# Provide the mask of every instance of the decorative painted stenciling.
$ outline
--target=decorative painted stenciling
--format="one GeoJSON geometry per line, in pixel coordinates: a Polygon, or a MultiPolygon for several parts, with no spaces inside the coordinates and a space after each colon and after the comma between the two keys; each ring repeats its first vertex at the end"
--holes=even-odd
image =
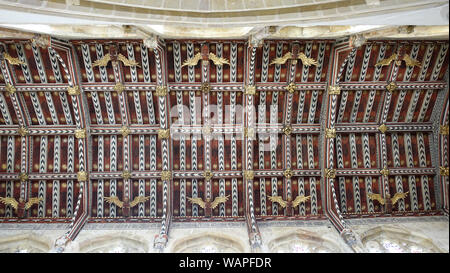
{"type": "MultiPolygon", "coordinates": [[[[131,61],[135,61],[135,57],[134,48],[133,44],[128,43],[126,46],[127,50],[128,59],[131,61]]],[[[138,81],[137,76],[137,71],[136,66],[130,66],[130,71],[132,82],[136,82],[138,81]]]]}
{"type": "MultiPolygon", "coordinates": [[[[400,167],[400,163],[399,146],[398,137],[396,133],[392,133],[394,134],[391,134],[392,142],[392,150],[394,162],[394,167],[400,167]]],[[[396,190],[398,192],[403,192],[402,176],[395,176],[395,180],[396,190]]],[[[402,199],[398,201],[398,205],[399,211],[403,211],[405,210],[405,206],[404,199],[402,199]]]]}
{"type": "Polygon", "coordinates": [[[0,111],[2,115],[3,119],[5,123],[6,124],[11,125],[13,124],[10,112],[9,111],[5,98],[3,93],[0,93],[0,111]]]}
{"type": "MultiPolygon", "coordinates": [[[[281,65],[279,64],[275,64],[274,77],[274,82],[280,82],[281,72],[281,65]]],[[[283,43],[279,42],[278,44],[277,42],[276,53],[276,58],[280,58],[282,57],[283,49],[283,43]]]]}
{"type": "Polygon", "coordinates": [[[34,44],[31,44],[32,48],[33,54],[38,72],[38,73],[41,83],[47,83],[47,77],[44,64],[42,60],[41,52],[41,48],[34,44]]]}
{"type": "Polygon", "coordinates": [[[21,65],[21,69],[26,82],[27,83],[33,83],[33,80],[31,72],[29,66],[28,60],[26,56],[25,52],[21,43],[16,43],[15,46],[18,58],[19,58],[21,62],[26,63],[21,65]]]}
{"type": "Polygon", "coordinates": [[[324,68],[324,61],[326,45],[325,43],[320,43],[319,46],[318,54],[317,58],[318,66],[317,66],[314,79],[315,79],[315,82],[319,82],[321,81],[323,66],[324,68]]]}
{"type": "MultiPolygon", "coordinates": [[[[354,212],[359,213],[361,213],[361,198],[360,193],[359,178],[358,176],[354,176],[353,178],[352,176],[353,186],[353,190],[354,208],[354,212]]],[[[357,153],[356,148],[357,150],[356,143],[355,134],[350,134],[349,136],[350,142],[351,160],[351,164],[352,168],[358,168],[358,164],[357,153]]]]}
{"type": "MultiPolygon", "coordinates": [[[[67,186],[66,207],[66,217],[72,217],[74,212],[73,202],[74,198],[74,187],[73,180],[68,180],[67,182],[67,186]]],[[[68,136],[67,141],[68,139],[67,154],[67,172],[69,172],[73,173],[75,169],[74,163],[75,157],[74,144],[75,146],[74,140],[74,136],[68,136]]]]}
{"type": "Polygon", "coordinates": [[[236,82],[237,80],[237,56],[238,48],[236,43],[231,43],[230,52],[230,82],[236,82]]]}
{"type": "MultiPolygon", "coordinates": [[[[421,180],[422,198],[424,206],[424,210],[430,210],[431,208],[430,193],[429,187],[428,176],[423,175],[425,176],[421,176],[421,180]]],[[[419,132],[417,135],[418,142],[417,143],[418,147],[419,159],[419,163],[420,167],[425,167],[427,166],[426,161],[426,155],[424,138],[423,133],[419,132]]]]}
{"type": "Polygon", "coordinates": [[[449,43],[443,43],[440,48],[439,55],[438,53],[437,59],[434,66],[430,80],[432,81],[436,81],[438,78],[442,68],[442,66],[445,60],[445,56],[446,56],[449,45],[449,43]]]}
{"type": "Polygon", "coordinates": [[[85,69],[88,82],[93,83],[91,82],[95,82],[95,78],[93,69],[92,64],[90,53],[89,46],[88,44],[83,44],[81,45],[83,60],[85,69]]]}
{"type": "MultiPolygon", "coordinates": [[[[415,176],[410,175],[412,176],[408,176],[409,188],[409,193],[411,206],[411,210],[415,211],[418,210],[418,200],[416,188],[416,180],[415,176]]],[[[410,168],[414,168],[413,157],[412,145],[411,138],[411,134],[409,133],[405,133],[404,135],[406,158],[407,167],[410,168]]]]}

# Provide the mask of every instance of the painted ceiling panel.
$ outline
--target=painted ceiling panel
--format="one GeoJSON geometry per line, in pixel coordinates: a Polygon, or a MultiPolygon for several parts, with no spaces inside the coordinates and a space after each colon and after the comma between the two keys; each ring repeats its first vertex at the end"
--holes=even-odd
{"type": "MultiPolygon", "coordinates": [[[[75,225],[79,219],[95,222],[138,221],[160,222],[163,230],[169,221],[248,221],[249,227],[254,228],[256,221],[292,219],[324,219],[335,211],[345,218],[385,215],[384,207],[370,197],[373,192],[384,195],[409,192],[393,206],[393,215],[438,214],[445,192],[438,178],[438,167],[443,166],[438,159],[435,124],[443,105],[442,97],[447,88],[448,43],[444,41],[369,41],[356,49],[330,40],[268,40],[255,48],[242,40],[158,40],[156,48],[146,48],[141,40],[77,40],[65,42],[53,40],[53,47],[41,48],[25,40],[3,41],[5,51],[25,62],[15,66],[3,60],[0,90],[0,196],[18,198],[42,197],[41,201],[28,211],[25,218],[70,222],[75,225]],[[191,202],[189,198],[214,199],[220,196],[229,196],[228,200],[209,211],[191,202]],[[304,196],[310,198],[289,211],[270,199],[276,196],[286,200],[304,196]],[[108,199],[115,196],[120,200],[149,197],[131,208],[129,214],[108,199]],[[381,67],[376,64],[397,53],[400,63],[394,60],[381,67]],[[419,62],[420,66],[406,66],[405,54],[419,62]],[[112,59],[100,66],[92,65],[110,53],[112,59]],[[339,95],[331,94],[334,83],[341,88],[339,95]],[[387,90],[391,81],[397,85],[396,90],[387,90]],[[78,85],[80,93],[67,93],[78,85]],[[331,161],[334,175],[328,173],[331,161]],[[84,183],[83,171],[89,176],[84,183]],[[330,140],[334,145],[327,149],[330,140]]],[[[17,211],[1,203],[0,220],[18,219],[17,211]]]]}

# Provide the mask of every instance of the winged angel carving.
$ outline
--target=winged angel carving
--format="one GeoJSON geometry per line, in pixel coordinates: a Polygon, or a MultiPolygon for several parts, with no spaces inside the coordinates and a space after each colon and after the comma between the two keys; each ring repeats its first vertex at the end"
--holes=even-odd
{"type": "Polygon", "coordinates": [[[199,205],[199,206],[205,210],[205,217],[211,217],[212,213],[212,209],[216,208],[219,204],[224,203],[229,200],[229,195],[225,196],[217,196],[212,203],[210,198],[206,198],[206,201],[204,201],[200,198],[191,198],[187,197],[187,198],[191,203],[199,205]]]}
{"type": "MultiPolygon", "coordinates": [[[[218,57],[214,54],[213,53],[209,53],[208,55],[208,59],[212,61],[216,66],[220,66],[226,64],[230,64],[228,60],[226,58],[218,57]]],[[[181,67],[188,66],[194,66],[198,64],[198,63],[203,57],[201,53],[197,53],[194,57],[186,60],[181,67]]]]}
{"type": "Polygon", "coordinates": [[[368,195],[369,199],[378,201],[381,205],[384,205],[384,209],[386,213],[391,213],[392,211],[392,207],[399,201],[397,200],[403,199],[407,196],[408,192],[402,193],[403,192],[398,192],[393,196],[395,197],[391,198],[390,194],[387,194],[385,199],[382,198],[380,194],[376,194],[370,193],[368,195]]]}
{"type": "Polygon", "coordinates": [[[17,214],[19,218],[24,218],[25,216],[25,211],[29,209],[32,205],[37,204],[41,201],[44,199],[42,198],[30,198],[28,202],[24,202],[26,201],[20,197],[18,202],[13,198],[9,197],[3,198],[5,197],[0,197],[0,202],[6,205],[9,205],[15,209],[17,214]]]}
{"type": "Polygon", "coordinates": [[[132,60],[130,60],[123,55],[119,53],[115,58],[110,54],[109,53],[105,55],[99,60],[96,60],[92,66],[94,67],[97,66],[107,66],[110,60],[111,61],[120,61],[126,66],[136,66],[140,67],[140,66],[136,61],[132,60]]]}
{"type": "Polygon", "coordinates": [[[292,198],[290,197],[286,200],[287,201],[283,200],[281,196],[268,196],[268,197],[270,201],[278,203],[283,208],[287,208],[286,211],[286,215],[288,216],[292,216],[293,214],[293,209],[301,203],[303,203],[309,200],[311,196],[307,196],[299,195],[292,202],[292,198]]]}
{"type": "Polygon", "coordinates": [[[26,63],[20,60],[18,59],[20,58],[15,58],[10,55],[6,52],[3,52],[2,54],[3,58],[7,60],[11,65],[25,65],[26,63]]]}
{"type": "Polygon", "coordinates": [[[398,58],[398,54],[395,53],[389,57],[382,60],[377,63],[376,66],[384,66],[388,65],[393,61],[395,61],[397,66],[401,65],[401,62],[404,61],[407,67],[408,66],[414,66],[421,67],[421,63],[420,62],[416,60],[411,58],[408,54],[405,54],[400,57],[403,59],[396,59],[398,58]]]}
{"type": "Polygon", "coordinates": [[[130,215],[130,209],[140,203],[146,202],[146,201],[150,199],[150,196],[144,197],[146,196],[139,196],[135,197],[133,201],[129,203],[129,198],[125,197],[123,201],[120,201],[118,197],[116,196],[113,196],[109,197],[104,197],[105,201],[116,205],[120,208],[122,209],[122,213],[123,217],[128,218],[130,215]]]}
{"type": "Polygon", "coordinates": [[[290,52],[289,52],[284,55],[284,56],[279,58],[275,58],[269,65],[275,64],[279,64],[278,65],[286,63],[287,60],[291,59],[293,60],[293,64],[296,64],[298,59],[299,59],[302,61],[303,65],[308,66],[313,65],[317,66],[318,65],[317,61],[312,58],[308,58],[304,53],[295,54],[295,55],[290,52]]]}

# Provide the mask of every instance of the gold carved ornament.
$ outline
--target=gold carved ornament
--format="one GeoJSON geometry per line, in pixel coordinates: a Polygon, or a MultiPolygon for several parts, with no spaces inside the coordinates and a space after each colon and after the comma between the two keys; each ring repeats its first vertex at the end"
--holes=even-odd
{"type": "Polygon", "coordinates": [[[209,136],[207,135],[211,135],[212,131],[212,128],[208,126],[204,126],[202,129],[203,134],[209,136]]]}
{"type": "Polygon", "coordinates": [[[12,95],[16,92],[16,88],[12,85],[10,84],[6,84],[5,88],[7,92],[11,95],[12,95]]]}
{"type": "Polygon", "coordinates": [[[164,181],[168,181],[170,180],[172,175],[170,171],[162,171],[161,176],[161,180],[164,181]]]}
{"type": "Polygon", "coordinates": [[[166,86],[157,86],[156,88],[155,95],[159,96],[160,97],[166,96],[168,92],[168,90],[166,86]]]}
{"type": "Polygon", "coordinates": [[[384,167],[381,171],[380,169],[380,174],[386,177],[388,176],[390,172],[387,168],[388,167],[384,167]]]}
{"type": "Polygon", "coordinates": [[[209,170],[207,170],[203,172],[205,173],[203,174],[205,179],[206,180],[208,181],[209,179],[210,181],[213,176],[213,173],[209,170]]]}
{"type": "Polygon", "coordinates": [[[206,83],[202,83],[201,87],[201,91],[206,94],[210,92],[211,88],[210,84],[205,82],[206,83]]]}
{"type": "Polygon", "coordinates": [[[78,139],[86,138],[86,129],[76,129],[75,132],[75,137],[78,139]]]}
{"type": "Polygon", "coordinates": [[[445,176],[448,177],[449,175],[449,167],[446,167],[440,166],[440,174],[441,176],[445,176]]]}
{"type": "Polygon", "coordinates": [[[27,181],[29,177],[27,173],[20,173],[19,176],[19,178],[21,182],[25,182],[27,181]]]}
{"type": "Polygon", "coordinates": [[[287,86],[285,88],[288,92],[292,94],[293,93],[296,91],[296,87],[295,83],[292,82],[287,86]]]}
{"type": "MultiPolygon", "coordinates": [[[[217,66],[221,66],[225,64],[230,64],[228,60],[226,58],[218,57],[214,54],[213,53],[209,53],[208,55],[208,59],[212,61],[217,66]]],[[[197,65],[200,60],[202,59],[202,55],[201,53],[197,53],[193,58],[190,58],[184,61],[183,65],[180,67],[189,66],[193,66],[197,65]]],[[[202,64],[206,65],[210,64],[208,60],[202,60],[202,64]]]]}
{"type": "Polygon", "coordinates": [[[299,53],[295,59],[294,56],[290,51],[283,56],[279,58],[275,58],[269,65],[276,64],[280,65],[286,63],[286,61],[290,59],[292,60],[292,64],[297,64],[297,60],[299,59],[301,60],[303,65],[308,66],[313,65],[317,66],[318,64],[318,62],[312,58],[309,58],[302,52],[299,53]]]}
{"type": "Polygon", "coordinates": [[[248,180],[253,180],[254,178],[254,174],[253,170],[245,170],[244,173],[244,178],[248,180]]]}
{"type": "Polygon", "coordinates": [[[118,94],[120,94],[124,91],[125,87],[122,83],[118,82],[120,83],[116,83],[114,87],[114,90],[118,92],[118,94]]]}
{"type": "Polygon", "coordinates": [[[341,88],[338,86],[329,86],[328,90],[328,94],[331,95],[340,95],[341,88]]]}
{"type": "Polygon", "coordinates": [[[251,139],[255,137],[255,135],[254,128],[244,128],[244,136],[247,138],[251,139]]]}
{"type": "Polygon", "coordinates": [[[402,61],[404,61],[406,65],[406,66],[411,67],[418,66],[416,67],[421,67],[421,63],[418,61],[414,59],[413,59],[407,54],[401,55],[402,59],[396,60],[398,56],[399,55],[395,53],[389,57],[382,60],[378,62],[375,66],[385,66],[390,65],[390,64],[393,60],[397,66],[400,66],[402,61]]]}
{"type": "Polygon", "coordinates": [[[122,176],[122,177],[124,180],[132,178],[131,177],[131,173],[128,171],[123,171],[122,176]]]}
{"type": "Polygon", "coordinates": [[[29,134],[29,131],[26,127],[22,126],[18,129],[18,134],[22,136],[23,137],[29,134]]]}
{"type": "Polygon", "coordinates": [[[384,124],[383,124],[379,126],[378,129],[382,134],[386,134],[385,133],[388,129],[388,127],[384,124]]]}
{"type": "Polygon", "coordinates": [[[77,174],[77,179],[79,182],[83,182],[87,181],[88,177],[88,176],[87,172],[83,171],[79,171],[77,174]]]}
{"type": "Polygon", "coordinates": [[[326,128],[325,130],[325,134],[326,138],[335,138],[336,136],[336,129],[334,128],[326,128]]]}
{"type": "Polygon", "coordinates": [[[293,171],[290,169],[286,169],[283,174],[284,174],[284,176],[288,179],[290,179],[293,175],[293,171]]]}
{"type": "Polygon", "coordinates": [[[20,60],[18,59],[20,58],[15,58],[8,54],[7,52],[3,52],[3,56],[10,64],[11,65],[26,65],[26,63],[20,60]]]}
{"type": "Polygon", "coordinates": [[[449,135],[449,125],[441,125],[440,128],[440,134],[443,135],[449,135]]]}
{"type": "Polygon", "coordinates": [[[120,130],[119,131],[120,133],[123,137],[127,137],[131,132],[131,130],[126,126],[122,126],[120,130]]]}
{"type": "Polygon", "coordinates": [[[255,95],[256,93],[256,86],[252,85],[248,85],[250,86],[245,86],[245,93],[243,94],[250,95],[255,95]]]}
{"type": "Polygon", "coordinates": [[[292,132],[292,127],[290,125],[286,125],[282,130],[285,135],[289,136],[292,132]]]}
{"type": "Polygon", "coordinates": [[[78,85],[71,87],[70,85],[67,90],[67,91],[69,95],[74,96],[80,95],[81,91],[80,93],[80,89],[78,85]]]}
{"type": "Polygon", "coordinates": [[[397,89],[397,86],[395,82],[390,82],[386,87],[387,90],[391,93],[397,89]]]}
{"type": "Polygon", "coordinates": [[[159,129],[158,132],[158,139],[168,139],[170,136],[170,129],[159,129]]]}
{"type": "Polygon", "coordinates": [[[334,179],[336,176],[336,170],[334,169],[329,169],[325,168],[325,177],[327,178],[334,179]]]}
{"type": "MultiPolygon", "coordinates": [[[[117,60],[113,61],[113,65],[117,65],[119,60],[120,61],[122,62],[124,66],[135,66],[140,67],[140,65],[134,60],[129,59],[127,58],[123,55],[119,53],[117,56],[117,60]]],[[[101,66],[107,66],[108,64],[112,59],[111,54],[109,53],[107,54],[105,54],[101,59],[97,60],[93,63],[92,67],[101,66]]]]}

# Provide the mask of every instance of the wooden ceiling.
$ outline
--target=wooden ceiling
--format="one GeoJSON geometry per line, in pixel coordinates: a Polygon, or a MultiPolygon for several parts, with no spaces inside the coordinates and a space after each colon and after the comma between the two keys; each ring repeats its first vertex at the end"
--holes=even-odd
{"type": "Polygon", "coordinates": [[[292,219],[330,219],[340,231],[345,227],[345,218],[386,216],[379,203],[368,198],[369,193],[391,194],[409,192],[393,209],[394,216],[448,214],[448,41],[372,40],[355,49],[346,42],[338,43],[333,40],[266,40],[259,46],[252,46],[245,40],[159,40],[155,48],[146,48],[140,40],[79,40],[63,41],[52,38],[50,46],[41,47],[26,40],[0,40],[2,51],[21,60],[23,64],[13,65],[2,57],[0,83],[0,196],[18,198],[42,197],[43,201],[31,208],[24,219],[19,219],[15,210],[0,203],[0,222],[70,222],[71,236],[75,236],[85,222],[123,222],[122,210],[105,201],[105,197],[113,196],[133,198],[140,195],[150,196],[149,200],[132,208],[128,222],[161,222],[161,233],[166,235],[171,221],[247,221],[250,232],[257,232],[257,221],[292,219]],[[293,216],[285,216],[285,210],[267,198],[276,195],[295,198],[299,195],[311,196],[310,200],[295,208],[293,216]],[[214,209],[211,218],[205,217],[205,210],[190,203],[188,197],[213,198],[228,195],[230,200],[214,209]],[[139,67],[110,62],[105,66],[92,66],[115,46],[119,53],[138,63],[139,67]],[[273,60],[293,51],[301,52],[317,61],[317,65],[307,66],[289,59],[285,64],[270,64],[273,60]],[[200,61],[194,66],[183,66],[184,62],[198,53],[212,53],[230,62],[220,67],[211,61],[200,61]],[[384,67],[375,64],[395,53],[418,60],[420,67],[394,61],[384,67]],[[388,92],[389,83],[395,83],[397,89],[388,92]],[[170,138],[164,137],[164,129],[170,129],[170,138]],[[447,134],[438,132],[440,127],[447,128],[447,134]],[[77,86],[81,92],[67,93],[77,86]],[[289,82],[294,84],[294,89],[288,91],[289,82]],[[447,177],[439,168],[447,168],[447,177]],[[387,131],[383,132],[381,125],[387,125],[387,131]],[[332,93],[337,86],[341,92],[332,93]],[[77,135],[82,129],[85,136],[77,135]]]}

